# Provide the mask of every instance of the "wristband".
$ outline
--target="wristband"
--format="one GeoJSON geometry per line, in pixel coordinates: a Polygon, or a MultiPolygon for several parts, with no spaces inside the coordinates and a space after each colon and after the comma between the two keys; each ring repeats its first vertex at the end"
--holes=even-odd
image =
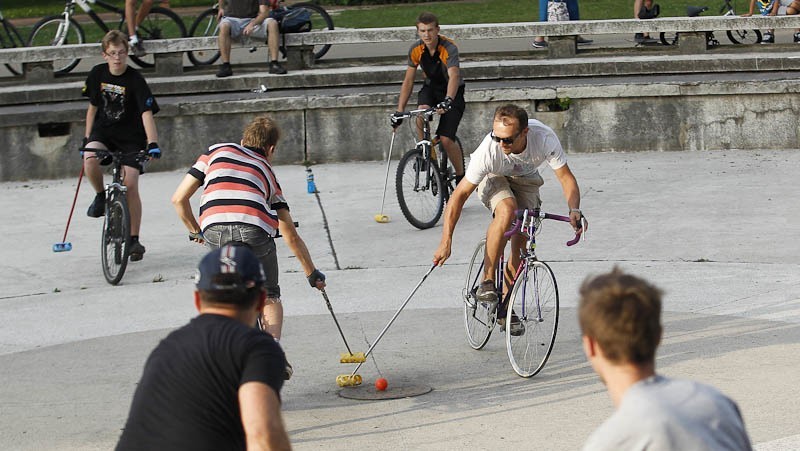
{"type": "Polygon", "coordinates": [[[582,211],[578,208],[570,208],[569,212],[571,213],[576,212],[582,215],[582,211]]]}

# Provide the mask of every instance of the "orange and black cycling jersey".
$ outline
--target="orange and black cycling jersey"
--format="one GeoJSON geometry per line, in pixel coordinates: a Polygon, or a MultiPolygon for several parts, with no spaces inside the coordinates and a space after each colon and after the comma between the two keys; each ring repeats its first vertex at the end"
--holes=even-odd
{"type": "MultiPolygon", "coordinates": [[[[422,40],[418,40],[410,49],[408,55],[408,65],[411,67],[421,67],[426,77],[432,85],[446,86],[448,82],[449,78],[447,71],[450,67],[458,67],[460,72],[458,48],[452,40],[441,35],[438,35],[438,44],[435,53],[431,54],[422,40]]],[[[464,84],[463,75],[460,78],[460,85],[464,84]]]]}

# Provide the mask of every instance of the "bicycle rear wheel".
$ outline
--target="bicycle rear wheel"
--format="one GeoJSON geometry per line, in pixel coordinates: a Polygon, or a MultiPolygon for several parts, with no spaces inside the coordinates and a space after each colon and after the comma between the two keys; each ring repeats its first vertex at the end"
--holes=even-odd
{"type": "Polygon", "coordinates": [[[506,342],[509,359],[516,373],[522,377],[531,377],[541,371],[548,359],[553,348],[557,331],[559,310],[559,298],[557,285],[553,272],[545,262],[533,261],[527,265],[526,273],[519,276],[514,286],[510,303],[511,308],[506,311],[506,342]],[[521,335],[512,335],[511,319],[515,313],[525,329],[521,335]]]}
{"type": "MultiPolygon", "coordinates": [[[[288,7],[294,12],[290,13],[295,15],[295,11],[302,9],[310,18],[310,30],[301,32],[309,32],[333,30],[334,26],[332,19],[325,9],[318,5],[311,3],[297,3],[288,7]]],[[[316,61],[321,58],[330,50],[331,44],[325,44],[323,45],[315,45],[313,50],[316,61]]],[[[286,56],[286,49],[281,45],[280,50],[284,57],[286,56]]]]}
{"type": "MultiPolygon", "coordinates": [[[[3,19],[2,22],[3,28],[3,32],[0,36],[0,43],[2,44],[2,48],[20,48],[25,46],[25,43],[18,31],[9,21],[3,19]]],[[[23,72],[22,63],[18,64],[5,64],[5,67],[14,75],[21,75],[23,72]]]]}
{"type": "Polygon", "coordinates": [[[762,35],[760,30],[728,30],[727,35],[730,41],[735,44],[756,44],[760,43],[762,39],[762,35]]]}
{"type": "MultiPolygon", "coordinates": [[[[171,10],[160,7],[153,7],[150,12],[139,25],[136,31],[137,36],[143,41],[159,39],[172,39],[186,37],[186,29],[184,24],[180,17],[171,10]]],[[[131,54],[130,59],[142,68],[154,67],[155,61],[153,55],[147,55],[143,57],[137,57],[131,54]]],[[[126,22],[122,22],[120,30],[127,30],[126,22]]]]}
{"type": "Polygon", "coordinates": [[[401,158],[396,175],[396,186],[398,201],[404,216],[412,225],[420,229],[427,229],[434,226],[438,221],[443,211],[444,197],[442,178],[438,167],[429,160],[425,159],[421,150],[417,148],[409,151],[401,158]]]}
{"type": "Polygon", "coordinates": [[[102,238],[101,253],[104,276],[110,284],[115,285],[122,279],[128,262],[130,227],[129,211],[124,193],[114,191],[107,200],[102,238]]]}
{"type": "MultiPolygon", "coordinates": [[[[218,9],[212,8],[205,11],[197,17],[190,27],[189,36],[194,37],[209,37],[218,35],[218,9]]],[[[220,56],[219,50],[214,49],[188,51],[188,57],[193,64],[197,66],[210,65],[217,61],[220,56]]]]}
{"type": "Polygon", "coordinates": [[[464,318],[467,340],[470,346],[476,350],[482,349],[489,340],[497,319],[497,305],[489,307],[485,303],[479,302],[476,297],[476,292],[482,281],[484,265],[485,239],[478,244],[473,254],[468,269],[465,283],[462,293],[464,304],[464,318]]]}
{"type": "MultiPolygon", "coordinates": [[[[70,44],[83,44],[85,40],[84,32],[80,26],[74,19],[70,18],[68,22],[60,15],[46,17],[39,21],[33,28],[28,42],[28,46],[58,46],[70,44]]],[[[59,59],[53,61],[53,70],[58,74],[68,73],[79,64],[80,59],[59,59]]]]}

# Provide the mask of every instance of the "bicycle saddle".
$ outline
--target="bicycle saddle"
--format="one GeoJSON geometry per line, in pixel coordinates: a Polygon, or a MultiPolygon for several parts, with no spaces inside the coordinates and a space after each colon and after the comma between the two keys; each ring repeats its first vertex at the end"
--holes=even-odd
{"type": "Polygon", "coordinates": [[[690,17],[695,17],[708,10],[707,6],[698,7],[700,6],[687,6],[687,15],[690,17]]]}

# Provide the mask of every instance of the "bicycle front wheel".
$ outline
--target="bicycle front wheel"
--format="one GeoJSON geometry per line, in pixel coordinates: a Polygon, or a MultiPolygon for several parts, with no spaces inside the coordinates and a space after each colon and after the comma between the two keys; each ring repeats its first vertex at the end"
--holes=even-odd
{"type": "MultiPolygon", "coordinates": [[[[325,9],[318,5],[311,3],[298,3],[288,7],[293,11],[302,9],[304,15],[310,16],[310,30],[304,30],[299,32],[309,32],[333,30],[334,28],[333,22],[330,16],[325,9]]],[[[324,45],[315,45],[313,49],[315,60],[322,58],[329,50],[331,46],[329,43],[324,45]]],[[[285,48],[281,47],[281,53],[285,55],[285,48]]]]}
{"type": "MultiPolygon", "coordinates": [[[[189,34],[190,37],[209,37],[218,35],[218,9],[212,8],[205,11],[197,17],[190,27],[189,34]]],[[[193,64],[197,66],[210,65],[216,62],[220,56],[219,50],[208,49],[188,52],[188,57],[193,64]]]]}
{"type": "MultiPolygon", "coordinates": [[[[71,18],[66,22],[63,16],[57,15],[44,18],[37,23],[33,28],[28,42],[28,46],[58,46],[70,44],[83,44],[85,40],[84,32],[78,23],[71,18]]],[[[58,59],[53,61],[53,66],[54,72],[61,74],[68,73],[79,64],[80,59],[58,59]]]]}
{"type": "Polygon", "coordinates": [[[757,44],[761,42],[762,38],[761,32],[758,30],[728,30],[727,35],[730,41],[735,44],[757,44]]]}
{"type": "Polygon", "coordinates": [[[525,274],[521,274],[514,285],[506,320],[506,342],[509,359],[516,373],[523,377],[532,377],[541,371],[548,359],[554,346],[558,323],[559,307],[559,298],[557,285],[553,272],[545,262],[533,261],[527,265],[525,274]],[[515,315],[525,330],[513,333],[512,320],[515,315]]]}
{"type": "MultiPolygon", "coordinates": [[[[171,10],[160,7],[153,7],[150,12],[139,25],[136,32],[137,35],[142,41],[160,39],[173,39],[186,37],[186,29],[184,24],[178,15],[171,10]]],[[[144,68],[153,67],[155,63],[153,55],[147,55],[143,57],[137,57],[131,54],[130,59],[138,65],[144,68]]],[[[123,22],[120,29],[127,30],[127,24],[123,22]]]]}
{"type": "Polygon", "coordinates": [[[478,302],[476,292],[482,281],[483,277],[485,246],[486,242],[484,238],[478,245],[473,253],[468,269],[465,283],[462,293],[464,304],[464,318],[467,340],[470,346],[476,350],[482,349],[489,340],[497,319],[497,305],[489,307],[486,303],[478,302]]]}
{"type": "MultiPolygon", "coordinates": [[[[21,36],[13,24],[5,20],[2,21],[3,28],[3,32],[0,36],[0,41],[2,44],[2,48],[20,48],[25,46],[25,43],[21,36]]],[[[22,64],[5,64],[5,67],[14,75],[21,75],[23,72],[22,64]]]]}
{"type": "Polygon", "coordinates": [[[404,216],[412,225],[420,229],[427,229],[433,227],[438,221],[443,211],[444,202],[443,183],[438,167],[429,160],[424,158],[421,150],[417,148],[409,151],[401,158],[396,175],[396,186],[398,201],[404,216]]]}
{"type": "Polygon", "coordinates": [[[103,270],[106,280],[113,285],[117,285],[123,276],[128,262],[130,227],[130,219],[125,194],[117,192],[111,195],[107,201],[102,238],[101,250],[103,270]]]}

